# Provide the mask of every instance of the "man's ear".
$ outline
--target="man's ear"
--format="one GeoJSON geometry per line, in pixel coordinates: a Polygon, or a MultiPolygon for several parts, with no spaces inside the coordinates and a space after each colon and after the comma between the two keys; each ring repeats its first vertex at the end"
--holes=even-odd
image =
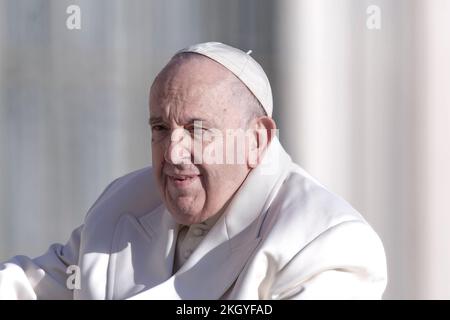
{"type": "Polygon", "coordinates": [[[249,147],[248,166],[251,168],[255,168],[262,160],[263,155],[270,143],[274,137],[276,132],[276,125],[275,121],[271,118],[267,116],[263,116],[253,120],[251,127],[251,135],[249,141],[249,147]]]}

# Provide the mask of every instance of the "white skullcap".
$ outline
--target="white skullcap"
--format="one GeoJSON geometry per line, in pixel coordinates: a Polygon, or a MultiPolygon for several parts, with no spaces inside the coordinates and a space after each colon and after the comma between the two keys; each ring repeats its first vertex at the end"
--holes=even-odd
{"type": "Polygon", "coordinates": [[[246,53],[238,49],[219,42],[207,42],[190,46],[177,52],[177,54],[185,52],[190,52],[203,55],[219,63],[228,69],[242,81],[259,101],[264,109],[267,115],[271,117],[273,109],[273,104],[271,87],[267,76],[262,68],[250,55],[251,51],[246,53]]]}

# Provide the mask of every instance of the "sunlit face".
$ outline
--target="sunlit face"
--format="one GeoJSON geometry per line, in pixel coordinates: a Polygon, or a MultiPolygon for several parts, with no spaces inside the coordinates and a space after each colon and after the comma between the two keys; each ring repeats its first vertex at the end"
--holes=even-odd
{"type": "Polygon", "coordinates": [[[230,88],[236,80],[235,76],[219,64],[205,57],[200,57],[186,59],[181,62],[173,61],[158,75],[150,91],[150,124],[152,131],[152,158],[155,177],[164,203],[176,221],[183,224],[199,223],[220,212],[226,205],[245,179],[250,170],[247,163],[220,164],[214,163],[198,163],[198,154],[194,150],[205,150],[215,143],[214,135],[209,139],[203,139],[212,131],[224,132],[228,129],[237,129],[245,126],[243,119],[244,113],[239,106],[239,101],[231,92],[230,88]]]}

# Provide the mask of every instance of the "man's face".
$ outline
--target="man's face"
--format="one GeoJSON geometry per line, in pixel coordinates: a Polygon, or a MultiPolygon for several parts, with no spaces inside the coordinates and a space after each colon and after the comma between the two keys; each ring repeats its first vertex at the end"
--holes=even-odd
{"type": "MultiPolygon", "coordinates": [[[[150,91],[150,123],[152,130],[152,157],[154,173],[162,199],[176,221],[187,225],[204,221],[222,210],[245,179],[250,170],[248,163],[212,163],[199,156],[212,147],[217,142],[218,136],[210,132],[222,132],[224,137],[227,130],[245,128],[244,113],[239,106],[239,99],[232,95],[232,87],[238,81],[233,74],[212,60],[201,56],[177,62],[172,62],[159,74],[150,91]]],[[[247,160],[247,155],[245,151],[242,156],[247,160]]]]}

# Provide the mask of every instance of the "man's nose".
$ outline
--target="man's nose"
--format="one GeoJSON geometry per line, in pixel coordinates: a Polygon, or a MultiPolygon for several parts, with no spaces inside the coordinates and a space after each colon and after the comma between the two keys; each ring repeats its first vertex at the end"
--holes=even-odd
{"type": "Polygon", "coordinates": [[[165,161],[169,163],[177,165],[178,164],[187,164],[191,163],[191,138],[188,131],[182,128],[177,128],[172,131],[169,144],[164,155],[165,161]]]}

